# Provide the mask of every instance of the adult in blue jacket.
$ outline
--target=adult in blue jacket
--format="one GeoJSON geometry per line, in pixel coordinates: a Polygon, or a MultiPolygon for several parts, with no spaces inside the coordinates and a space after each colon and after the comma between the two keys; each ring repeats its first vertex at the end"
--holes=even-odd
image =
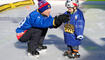
{"type": "Polygon", "coordinates": [[[65,42],[68,47],[68,52],[67,50],[64,54],[64,56],[68,56],[70,58],[80,57],[80,55],[78,51],[79,49],[79,44],[80,46],[82,39],[83,41],[83,34],[85,23],[84,17],[82,11],[76,7],[78,7],[78,0],[74,0],[70,1],[72,0],[67,0],[66,5],[66,6],[68,9],[69,10],[64,13],[67,14],[70,16],[70,20],[64,24],[64,36],[65,42]]]}
{"type": "Polygon", "coordinates": [[[68,21],[69,20],[69,16],[65,14],[60,15],[53,18],[50,14],[51,10],[51,6],[47,1],[43,0],[38,0],[38,4],[39,8],[29,14],[30,15],[25,18],[27,19],[25,19],[21,22],[19,27],[17,27],[16,31],[18,40],[21,42],[27,42],[28,40],[28,48],[27,52],[32,55],[34,56],[39,55],[39,51],[38,53],[37,49],[43,50],[41,49],[46,49],[47,47],[48,46],[43,46],[43,41],[49,27],[52,28],[54,27],[55,28],[59,27],[62,23],[68,21]]]}

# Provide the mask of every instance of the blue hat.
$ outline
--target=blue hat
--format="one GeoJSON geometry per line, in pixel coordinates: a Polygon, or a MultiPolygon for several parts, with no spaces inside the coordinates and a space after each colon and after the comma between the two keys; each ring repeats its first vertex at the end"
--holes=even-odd
{"type": "Polygon", "coordinates": [[[39,8],[38,9],[41,13],[50,8],[51,8],[51,5],[45,0],[38,0],[38,6],[39,8]]]}

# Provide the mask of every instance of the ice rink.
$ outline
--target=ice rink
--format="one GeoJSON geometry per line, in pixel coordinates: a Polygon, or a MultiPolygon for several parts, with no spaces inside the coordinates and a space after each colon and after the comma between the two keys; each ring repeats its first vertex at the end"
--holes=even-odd
{"type": "MultiPolygon", "coordinates": [[[[80,9],[84,12],[85,19],[86,23],[84,33],[84,39],[81,44],[80,49],[81,58],[77,59],[73,59],[75,60],[105,60],[105,5],[81,5],[80,9]]],[[[27,9],[25,5],[25,7],[20,7],[13,9],[0,13],[0,60],[35,60],[35,59],[28,56],[27,55],[26,51],[27,47],[27,45],[26,43],[22,43],[17,40],[16,37],[15,29],[17,28],[19,21],[20,21],[26,17],[29,13],[37,8],[36,4],[35,6],[30,6],[30,9],[27,9]]],[[[63,56],[62,55],[66,49],[67,49],[65,43],[64,45],[63,32],[63,26],[59,27],[61,28],[53,29],[49,29],[45,39],[44,44],[48,46],[47,52],[40,55],[41,56],[37,59],[40,60],[73,60],[71,59],[69,59],[63,56]]],[[[64,2],[61,2],[58,4],[50,1],[52,5],[52,10],[51,15],[53,16],[58,15],[63,13],[67,10],[64,5],[64,2]]],[[[83,3],[85,3],[84,1],[83,3]]]]}

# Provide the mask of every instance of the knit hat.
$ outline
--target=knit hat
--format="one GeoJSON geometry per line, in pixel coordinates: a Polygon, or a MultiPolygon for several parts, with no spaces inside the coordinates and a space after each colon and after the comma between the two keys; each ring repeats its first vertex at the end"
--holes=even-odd
{"type": "Polygon", "coordinates": [[[38,0],[38,9],[41,13],[50,8],[51,8],[51,5],[45,0],[38,0]]]}

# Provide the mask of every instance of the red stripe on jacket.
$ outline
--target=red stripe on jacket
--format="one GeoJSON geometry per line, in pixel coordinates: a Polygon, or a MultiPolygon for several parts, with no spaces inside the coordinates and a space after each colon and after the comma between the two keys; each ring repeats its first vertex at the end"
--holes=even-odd
{"type": "Polygon", "coordinates": [[[28,31],[26,29],[24,32],[20,33],[17,35],[16,36],[18,40],[28,31]]]}

